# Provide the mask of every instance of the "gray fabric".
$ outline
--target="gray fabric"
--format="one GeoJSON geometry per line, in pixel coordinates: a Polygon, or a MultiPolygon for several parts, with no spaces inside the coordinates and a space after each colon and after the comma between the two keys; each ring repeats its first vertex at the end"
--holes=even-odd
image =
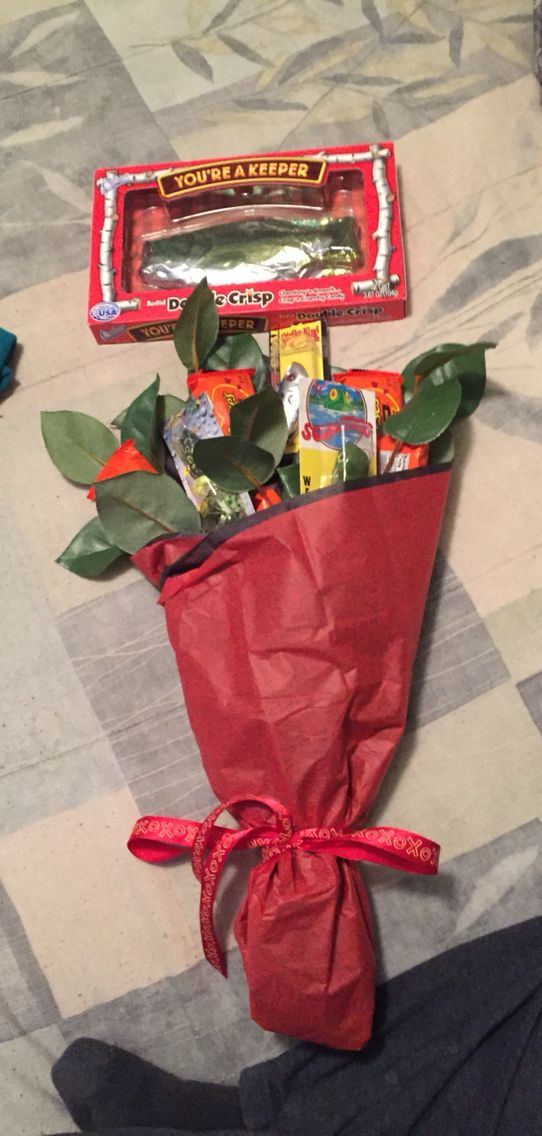
{"type": "Polygon", "coordinates": [[[360,1054],[340,1053],[305,1044],[267,1064],[246,1070],[240,1079],[247,1127],[267,1131],[271,1126],[290,1136],[436,1136],[461,1136],[468,1131],[487,1136],[539,1136],[542,1104],[542,1082],[536,1071],[542,1059],[542,917],[477,940],[431,960],[378,988],[373,1039],[360,1054]]]}
{"type": "Polygon", "coordinates": [[[231,918],[242,895],[249,859],[232,861],[216,913],[222,939],[230,950],[228,983],[203,963],[198,924],[198,891],[187,861],[162,870],[132,860],[124,844],[141,811],[202,817],[213,802],[191,735],[156,593],[132,570],[85,582],[53,562],[93,512],[83,493],[60,477],[43,448],[38,411],[78,410],[108,422],[160,372],[163,390],[183,395],[185,375],[170,343],[97,346],[85,324],[92,174],[94,167],[352,143],[390,137],[397,145],[409,290],[409,318],[391,324],[331,329],[332,358],[340,366],[400,369],[409,358],[441,341],[491,339],[499,344],[488,356],[489,390],[475,420],[461,422],[455,433],[457,460],[415,675],[409,727],[369,819],[415,829],[442,843],[441,876],[423,881],[367,868],[383,975],[394,975],[452,945],[535,915],[540,901],[542,591],[540,472],[540,368],[542,299],[540,91],[533,73],[532,10],[513,0],[445,0],[437,6],[393,0],[343,4],[338,0],[218,0],[173,4],[165,0],[4,0],[0,6],[1,126],[0,325],[18,334],[15,382],[1,406],[0,480],[2,653],[1,709],[0,902],[2,1136],[66,1131],[69,1121],[49,1082],[50,1067],[71,1039],[86,1033],[117,1043],[185,1076],[233,1083],[246,1063],[271,1058],[290,1043],[260,1030],[250,1019],[240,959],[231,935],[231,918]]]}

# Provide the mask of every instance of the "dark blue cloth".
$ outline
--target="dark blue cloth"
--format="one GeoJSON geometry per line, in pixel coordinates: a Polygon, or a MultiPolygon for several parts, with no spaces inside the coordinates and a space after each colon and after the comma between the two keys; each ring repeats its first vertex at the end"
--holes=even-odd
{"type": "Polygon", "coordinates": [[[241,1078],[241,1095],[246,1126],[259,1130],[271,1127],[290,1136],[537,1136],[542,1136],[542,918],[537,918],[457,947],[403,974],[378,989],[373,1039],[363,1051],[353,1055],[302,1044],[268,1063],[244,1071],[241,1078]]]}
{"type": "Polygon", "coordinates": [[[55,1084],[77,1123],[97,1136],[171,1136],[206,1131],[217,1136],[241,1136],[247,1130],[283,1136],[542,1136],[542,918],[537,918],[470,942],[414,968],[378,988],[373,1039],[361,1053],[346,1053],[303,1044],[264,1064],[243,1071],[239,1097],[235,1089],[182,1081],[119,1049],[85,1039],[70,1046],[53,1071],[55,1084]]]}
{"type": "Polygon", "coordinates": [[[3,394],[12,382],[12,371],[9,364],[17,340],[15,335],[5,329],[0,327],[0,395],[3,394]]]}

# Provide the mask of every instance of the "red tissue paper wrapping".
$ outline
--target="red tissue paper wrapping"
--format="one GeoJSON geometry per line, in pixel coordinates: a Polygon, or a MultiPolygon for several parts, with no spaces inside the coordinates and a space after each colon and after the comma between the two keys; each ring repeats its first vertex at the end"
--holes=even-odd
{"type": "MultiPolygon", "coordinates": [[[[448,488],[448,465],[326,488],[225,526],[205,538],[179,537],[159,539],[135,554],[134,563],[156,584],[162,577],[161,599],[183,686],[187,710],[211,787],[221,803],[240,798],[229,810],[244,829],[270,825],[269,809],[253,798],[273,798],[290,816],[294,830],[353,831],[370,807],[404,730],[413,664],[448,488]]],[[[339,854],[292,846],[253,868],[235,927],[249,987],[251,1015],[264,1028],[337,1048],[358,1049],[371,1034],[375,975],[375,957],[368,899],[357,867],[339,854]]]]}

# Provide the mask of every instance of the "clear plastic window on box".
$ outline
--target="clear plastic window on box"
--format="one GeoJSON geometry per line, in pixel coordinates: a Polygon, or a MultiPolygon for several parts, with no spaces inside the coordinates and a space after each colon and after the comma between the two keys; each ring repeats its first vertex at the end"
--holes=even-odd
{"type": "Polygon", "coordinates": [[[194,286],[205,276],[210,286],[315,278],[360,272],[367,262],[367,233],[362,170],[332,170],[322,186],[242,185],[195,192],[173,202],[164,201],[156,188],[135,187],[125,193],[122,263],[122,288],[127,292],[180,289],[194,286]]]}

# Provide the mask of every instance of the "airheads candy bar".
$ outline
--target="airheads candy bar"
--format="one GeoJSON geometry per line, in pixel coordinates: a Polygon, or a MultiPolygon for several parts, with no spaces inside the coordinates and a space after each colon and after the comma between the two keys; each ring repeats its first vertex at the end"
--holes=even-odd
{"type": "Polygon", "coordinates": [[[340,376],[341,382],[358,389],[373,390],[376,396],[376,417],[378,432],[377,444],[378,458],[378,475],[387,472],[396,472],[418,468],[427,464],[428,458],[428,445],[411,446],[405,443],[394,453],[396,444],[394,440],[380,433],[381,426],[389,417],[403,408],[403,390],[401,374],[391,372],[364,370],[350,370],[340,376]],[[393,461],[389,461],[393,453],[393,461]]]}
{"type": "Polygon", "coordinates": [[[299,446],[298,423],[300,399],[300,379],[322,380],[325,376],[325,357],[327,353],[327,335],[325,326],[319,319],[305,323],[294,324],[275,331],[271,333],[271,354],[273,383],[277,386],[282,398],[289,429],[289,436],[285,451],[287,453],[297,452],[299,446]]]}
{"type": "Polygon", "coordinates": [[[252,379],[255,371],[248,369],[207,372],[197,372],[188,376],[187,383],[189,391],[193,398],[198,398],[206,394],[212,406],[213,412],[223,434],[229,434],[230,428],[230,411],[237,403],[255,393],[252,379]]]}
{"type": "Polygon", "coordinates": [[[369,475],[376,474],[376,397],[373,391],[345,387],[342,383],[331,381],[312,381],[306,377],[300,379],[300,406],[299,427],[300,449],[300,484],[302,493],[327,486],[332,483],[337,459],[347,442],[353,443],[367,454],[369,461],[369,475]]]}

